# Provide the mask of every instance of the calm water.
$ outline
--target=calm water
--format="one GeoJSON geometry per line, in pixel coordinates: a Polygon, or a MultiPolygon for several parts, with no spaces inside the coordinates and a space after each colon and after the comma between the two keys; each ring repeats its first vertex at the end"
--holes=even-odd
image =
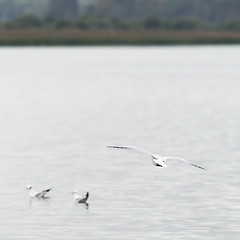
{"type": "Polygon", "coordinates": [[[184,240],[193,239],[240,239],[240,176],[240,91],[240,46],[198,47],[115,47],[69,48],[0,48],[0,55],[0,157],[1,161],[0,176],[1,195],[0,202],[0,237],[6,239],[159,239],[165,240],[172,239],[184,240]],[[208,172],[182,164],[172,164],[166,169],[157,168],[152,165],[151,160],[142,155],[105,148],[110,144],[119,144],[140,146],[159,154],[181,156],[209,169],[208,172]],[[39,190],[53,186],[50,199],[30,202],[26,188],[29,183],[39,190]],[[83,194],[90,192],[88,209],[83,205],[73,205],[71,191],[77,189],[83,194]]]}

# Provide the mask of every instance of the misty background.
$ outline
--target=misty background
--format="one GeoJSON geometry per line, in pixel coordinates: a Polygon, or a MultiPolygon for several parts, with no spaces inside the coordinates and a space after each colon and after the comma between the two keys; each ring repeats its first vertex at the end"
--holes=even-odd
{"type": "Polygon", "coordinates": [[[19,28],[23,27],[46,28],[64,28],[66,27],[84,29],[139,29],[143,28],[152,29],[188,29],[192,30],[199,29],[219,29],[240,31],[240,1],[236,0],[120,0],[34,0],[0,0],[0,27],[5,28],[19,28]]]}

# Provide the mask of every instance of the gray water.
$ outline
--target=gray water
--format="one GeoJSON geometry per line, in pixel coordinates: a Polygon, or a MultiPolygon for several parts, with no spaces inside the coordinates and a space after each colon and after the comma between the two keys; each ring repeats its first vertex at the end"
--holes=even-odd
{"type": "Polygon", "coordinates": [[[240,46],[189,46],[185,47],[129,47],[39,48],[0,48],[0,55],[0,190],[0,237],[6,239],[158,239],[166,240],[171,239],[183,240],[194,239],[240,239],[240,179],[239,175],[240,165],[240,82],[240,46]],[[210,171],[205,171],[183,164],[170,163],[168,168],[158,168],[153,166],[149,157],[121,150],[107,149],[106,145],[138,145],[158,154],[180,156],[205,167],[210,171]],[[26,187],[29,183],[39,190],[52,187],[49,199],[30,201],[26,187]],[[81,194],[90,193],[89,206],[73,204],[71,192],[77,188],[81,194]]]}

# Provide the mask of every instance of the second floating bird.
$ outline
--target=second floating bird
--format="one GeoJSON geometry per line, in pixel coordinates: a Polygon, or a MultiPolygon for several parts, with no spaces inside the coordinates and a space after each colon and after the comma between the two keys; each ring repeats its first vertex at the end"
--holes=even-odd
{"type": "Polygon", "coordinates": [[[86,203],[87,205],[86,201],[87,201],[89,196],[89,192],[86,193],[85,197],[79,195],[77,190],[75,190],[71,193],[74,195],[74,202],[77,203],[86,203]]]}

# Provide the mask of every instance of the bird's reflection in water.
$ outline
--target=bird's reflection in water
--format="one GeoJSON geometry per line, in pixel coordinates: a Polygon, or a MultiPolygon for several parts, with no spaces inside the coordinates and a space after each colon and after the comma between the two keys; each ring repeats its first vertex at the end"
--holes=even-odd
{"type": "Polygon", "coordinates": [[[50,203],[49,201],[50,197],[43,197],[39,198],[35,197],[29,197],[28,203],[28,207],[29,209],[32,208],[34,202],[41,202],[45,205],[48,205],[49,207],[50,203]]]}
{"type": "Polygon", "coordinates": [[[76,209],[77,208],[79,208],[81,206],[85,208],[85,209],[89,209],[89,203],[79,203],[75,202],[76,209]]]}

